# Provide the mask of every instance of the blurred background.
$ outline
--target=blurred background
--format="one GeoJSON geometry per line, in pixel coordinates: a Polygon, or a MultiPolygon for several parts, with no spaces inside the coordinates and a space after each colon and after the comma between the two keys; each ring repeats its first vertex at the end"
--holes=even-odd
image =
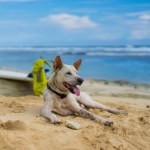
{"type": "Polygon", "coordinates": [[[59,54],[64,62],[64,63],[71,64],[79,58],[83,58],[83,63],[80,69],[80,74],[85,78],[108,80],[121,80],[130,81],[136,83],[145,83],[150,84],[150,4],[149,0],[118,0],[107,0],[103,1],[97,0],[77,0],[73,1],[67,0],[0,0],[0,67],[5,67],[23,70],[31,72],[33,64],[39,57],[48,57],[54,59],[59,54]]]}

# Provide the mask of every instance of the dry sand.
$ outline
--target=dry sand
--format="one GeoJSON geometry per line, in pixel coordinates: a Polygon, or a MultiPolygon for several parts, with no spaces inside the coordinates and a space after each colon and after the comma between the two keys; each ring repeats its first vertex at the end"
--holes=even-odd
{"type": "Polygon", "coordinates": [[[58,116],[63,122],[66,120],[71,120],[77,122],[81,125],[81,130],[74,130],[67,128],[64,124],[58,125],[53,125],[47,120],[40,116],[41,111],[43,103],[42,97],[30,96],[15,97],[5,96],[0,96],[0,150],[94,150],[92,149],[101,150],[150,150],[150,109],[149,88],[141,85],[137,87],[124,85],[116,85],[115,83],[107,84],[101,82],[89,81],[81,88],[91,94],[94,99],[107,105],[110,106],[128,111],[128,116],[111,114],[107,112],[96,109],[95,110],[91,109],[90,111],[101,116],[105,118],[110,118],[114,120],[114,125],[110,127],[104,126],[90,120],[76,116],[72,116],[64,117],[58,116]]]}

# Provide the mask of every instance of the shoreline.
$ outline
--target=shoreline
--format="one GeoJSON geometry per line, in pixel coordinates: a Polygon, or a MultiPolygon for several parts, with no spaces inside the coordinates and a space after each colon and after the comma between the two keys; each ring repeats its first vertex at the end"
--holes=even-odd
{"type": "Polygon", "coordinates": [[[92,80],[85,80],[85,81],[81,87],[81,90],[85,91],[91,95],[94,96],[94,95],[103,96],[123,97],[127,97],[138,98],[150,99],[150,85],[142,84],[133,84],[129,82],[119,81],[112,81],[100,80],[96,80],[90,79],[92,80]]]}
{"type": "Polygon", "coordinates": [[[112,83],[116,84],[125,85],[140,86],[142,85],[148,87],[150,87],[150,83],[138,82],[136,82],[128,80],[123,80],[119,79],[117,80],[113,80],[109,79],[111,80],[107,79],[109,80],[103,79],[99,79],[89,78],[85,78],[85,80],[91,80],[99,82],[102,82],[106,84],[112,83]]]}
{"type": "MultiPolygon", "coordinates": [[[[88,93],[92,96],[94,95],[103,96],[126,97],[141,98],[150,99],[150,85],[146,84],[138,84],[126,81],[119,80],[115,81],[101,80],[89,79],[85,79],[84,83],[81,85],[80,89],[87,92],[88,93]]],[[[11,96],[19,96],[34,95],[32,88],[32,82],[19,81],[13,80],[0,79],[0,95],[11,96]]]]}

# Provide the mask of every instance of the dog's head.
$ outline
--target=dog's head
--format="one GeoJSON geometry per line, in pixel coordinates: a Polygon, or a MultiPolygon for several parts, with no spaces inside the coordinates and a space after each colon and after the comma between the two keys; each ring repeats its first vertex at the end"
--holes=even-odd
{"type": "Polygon", "coordinates": [[[54,65],[54,69],[56,77],[57,83],[62,87],[66,89],[64,90],[70,91],[72,93],[77,95],[78,96],[80,95],[80,91],[78,87],[77,86],[82,84],[84,80],[78,75],[78,70],[81,64],[82,60],[80,59],[73,64],[74,65],[69,65],[63,64],[62,60],[61,60],[60,56],[58,56],[55,58],[54,65]]]}

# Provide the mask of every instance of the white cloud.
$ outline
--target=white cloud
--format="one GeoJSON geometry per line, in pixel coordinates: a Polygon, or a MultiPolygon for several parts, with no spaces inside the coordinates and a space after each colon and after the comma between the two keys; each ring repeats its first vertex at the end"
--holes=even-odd
{"type": "Polygon", "coordinates": [[[73,15],[62,13],[64,14],[58,14],[50,15],[46,17],[41,19],[40,21],[44,22],[48,24],[54,24],[62,26],[63,28],[70,29],[90,29],[95,28],[99,25],[95,22],[91,21],[89,17],[87,16],[80,17],[80,16],[73,15]]]}
{"type": "Polygon", "coordinates": [[[125,19],[125,23],[129,29],[129,39],[136,40],[150,39],[150,27],[149,29],[150,25],[150,11],[142,11],[140,12],[126,13],[125,16],[129,17],[126,21],[125,19]]]}
{"type": "Polygon", "coordinates": [[[146,12],[131,12],[133,13],[128,13],[124,14],[125,16],[132,17],[138,16],[143,14],[144,13],[146,12]]]}
{"type": "Polygon", "coordinates": [[[150,20],[150,12],[148,11],[142,11],[144,12],[139,12],[129,13],[125,14],[125,16],[132,17],[137,17],[137,19],[144,20],[150,20]]]}
{"type": "Polygon", "coordinates": [[[150,13],[150,11],[140,11],[138,12],[126,13],[125,16],[134,17],[143,15],[148,14],[150,13]]]}
{"type": "Polygon", "coordinates": [[[150,14],[146,14],[139,16],[139,19],[146,20],[150,20],[150,14]]]}
{"type": "Polygon", "coordinates": [[[148,29],[143,29],[141,30],[135,30],[131,32],[130,40],[131,39],[135,39],[139,40],[146,39],[150,39],[150,30],[148,29]]]}
{"type": "Polygon", "coordinates": [[[0,4],[2,1],[2,3],[9,2],[25,2],[36,1],[34,0],[0,0],[0,4]]]}
{"type": "Polygon", "coordinates": [[[144,39],[150,39],[150,27],[149,29],[150,25],[150,22],[149,21],[142,18],[143,19],[138,19],[131,23],[133,24],[130,24],[131,32],[130,33],[130,37],[128,38],[133,39],[141,40],[144,39]]]}

